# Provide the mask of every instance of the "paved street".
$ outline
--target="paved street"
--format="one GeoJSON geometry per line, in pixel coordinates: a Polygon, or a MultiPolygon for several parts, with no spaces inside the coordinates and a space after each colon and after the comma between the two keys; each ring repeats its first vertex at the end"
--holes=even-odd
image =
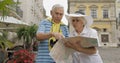
{"type": "Polygon", "coordinates": [[[110,48],[106,47],[97,48],[99,49],[99,52],[102,57],[104,63],[120,63],[120,47],[116,48],[108,47],[110,48]]]}

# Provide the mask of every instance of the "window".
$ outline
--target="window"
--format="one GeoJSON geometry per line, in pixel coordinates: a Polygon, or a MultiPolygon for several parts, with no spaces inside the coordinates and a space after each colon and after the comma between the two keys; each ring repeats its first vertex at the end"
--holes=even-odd
{"type": "Polygon", "coordinates": [[[103,18],[108,18],[108,11],[109,10],[105,9],[103,11],[103,18]]]}
{"type": "Polygon", "coordinates": [[[92,5],[88,7],[91,9],[90,13],[93,18],[97,18],[97,12],[98,6],[96,5],[92,5]]]}
{"type": "Polygon", "coordinates": [[[74,13],[79,13],[85,15],[85,11],[86,7],[85,5],[79,5],[77,8],[79,9],[74,13]]]}
{"type": "Polygon", "coordinates": [[[23,12],[18,5],[17,7],[16,5],[16,10],[17,14],[21,17],[23,17],[23,12]]]}
{"type": "Polygon", "coordinates": [[[101,34],[101,41],[104,42],[109,42],[109,35],[107,34],[101,34]]]}
{"type": "Polygon", "coordinates": [[[97,18],[97,10],[96,9],[92,9],[91,11],[91,15],[93,18],[97,18]]]}

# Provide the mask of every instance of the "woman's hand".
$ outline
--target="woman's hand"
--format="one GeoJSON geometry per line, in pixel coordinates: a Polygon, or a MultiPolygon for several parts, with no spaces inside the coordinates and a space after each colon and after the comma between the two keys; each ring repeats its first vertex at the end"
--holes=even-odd
{"type": "Polygon", "coordinates": [[[66,42],[64,44],[65,46],[73,49],[78,51],[81,47],[82,48],[80,45],[80,41],[71,41],[73,40],[66,42]]]}

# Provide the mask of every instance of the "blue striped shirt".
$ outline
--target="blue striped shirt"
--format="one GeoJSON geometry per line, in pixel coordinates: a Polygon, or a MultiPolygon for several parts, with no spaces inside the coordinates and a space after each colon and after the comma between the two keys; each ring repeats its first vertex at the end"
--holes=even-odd
{"type": "MultiPolygon", "coordinates": [[[[53,63],[54,62],[52,58],[50,57],[49,52],[48,44],[48,40],[43,40],[45,41],[41,41],[38,47],[38,50],[35,62],[38,63],[53,63]]],[[[43,20],[42,20],[39,25],[39,27],[37,33],[40,33],[38,32],[43,33],[49,33],[53,23],[52,22],[47,20],[47,19],[43,20]]],[[[62,24],[61,23],[60,28],[61,30],[63,35],[66,37],[68,37],[68,29],[66,25],[62,24]]]]}

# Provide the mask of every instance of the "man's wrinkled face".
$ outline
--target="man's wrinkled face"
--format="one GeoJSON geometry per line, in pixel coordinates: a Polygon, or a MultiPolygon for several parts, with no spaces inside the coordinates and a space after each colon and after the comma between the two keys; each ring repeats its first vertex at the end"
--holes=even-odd
{"type": "Polygon", "coordinates": [[[54,22],[59,23],[61,20],[63,16],[64,12],[63,8],[55,8],[55,9],[51,11],[52,19],[54,22]]]}

